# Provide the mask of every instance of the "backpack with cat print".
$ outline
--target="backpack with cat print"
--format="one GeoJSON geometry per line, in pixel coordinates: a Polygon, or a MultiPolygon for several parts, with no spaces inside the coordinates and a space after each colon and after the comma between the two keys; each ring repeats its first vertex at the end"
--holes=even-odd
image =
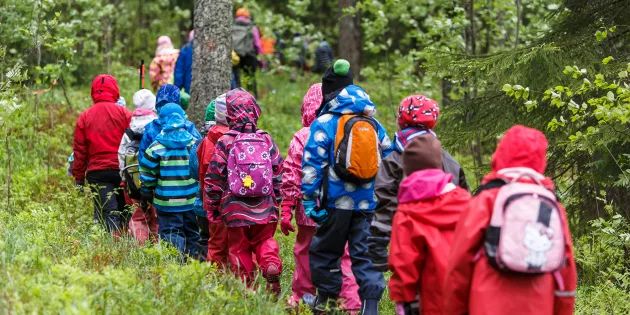
{"type": "Polygon", "coordinates": [[[228,156],[228,179],[229,189],[235,197],[253,198],[270,196],[273,192],[273,171],[270,151],[272,147],[270,138],[268,134],[259,129],[256,133],[241,133],[234,131],[227,132],[235,137],[232,143],[232,147],[228,156]]]}
{"type": "Polygon", "coordinates": [[[382,148],[379,139],[377,126],[374,120],[367,116],[347,114],[349,115],[342,115],[338,121],[337,132],[335,138],[334,162],[333,166],[336,173],[343,181],[359,184],[364,184],[371,183],[376,178],[381,161],[382,148]]]}
{"type": "Polygon", "coordinates": [[[136,134],[130,129],[126,129],[125,133],[131,141],[124,147],[124,166],[121,172],[121,176],[125,182],[125,190],[130,198],[138,200],[141,199],[139,161],[138,155],[140,143],[142,138],[142,134],[136,134]]]}
{"type": "Polygon", "coordinates": [[[561,211],[555,194],[544,187],[538,179],[541,174],[522,172],[510,182],[497,183],[493,181],[481,189],[500,188],[495,201],[490,223],[486,231],[485,252],[490,264],[499,270],[523,274],[534,274],[553,273],[562,267],[564,263],[565,241],[561,211]],[[533,179],[534,183],[524,183],[517,180],[525,177],[533,179]]]}

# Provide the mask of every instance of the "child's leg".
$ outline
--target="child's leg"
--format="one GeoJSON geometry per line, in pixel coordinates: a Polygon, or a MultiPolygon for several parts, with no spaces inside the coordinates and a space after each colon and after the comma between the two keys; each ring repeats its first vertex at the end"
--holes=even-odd
{"type": "Polygon", "coordinates": [[[315,288],[311,280],[311,274],[309,262],[309,249],[314,233],[315,235],[316,227],[304,225],[298,225],[298,229],[294,251],[295,269],[292,284],[292,302],[298,303],[304,294],[308,293],[313,295],[317,294],[315,288]]]}
{"type": "Polygon", "coordinates": [[[145,243],[150,236],[149,226],[144,212],[141,209],[137,208],[133,214],[131,219],[128,225],[129,232],[137,241],[141,246],[145,243]]]}
{"type": "Polygon", "coordinates": [[[329,212],[329,218],[325,223],[319,226],[312,240],[309,252],[309,260],[310,264],[312,281],[318,291],[318,299],[337,299],[341,291],[342,283],[342,277],[340,269],[340,259],[344,252],[345,245],[348,239],[353,211],[347,210],[338,210],[332,209],[327,211],[329,212]]]}
{"type": "Polygon", "coordinates": [[[183,229],[185,240],[185,246],[184,252],[194,258],[198,258],[199,252],[197,245],[199,238],[199,229],[197,223],[197,217],[193,210],[182,212],[183,220],[183,229]]]}
{"type": "Polygon", "coordinates": [[[345,252],[341,259],[342,287],[340,297],[342,299],[340,309],[349,311],[352,310],[359,310],[361,307],[361,301],[358,294],[359,287],[353,274],[351,268],[351,262],[347,244],[345,250],[345,252]]]}
{"type": "Polygon", "coordinates": [[[209,222],[207,218],[198,216],[196,217],[199,228],[199,239],[197,243],[197,247],[199,251],[199,259],[203,261],[207,261],[208,248],[209,238],[209,222]]]}
{"type": "Polygon", "coordinates": [[[208,255],[207,260],[210,262],[215,263],[222,268],[226,266],[228,261],[228,231],[225,225],[221,222],[209,222],[209,231],[210,237],[208,243],[208,255]]]}
{"type": "Polygon", "coordinates": [[[367,256],[368,247],[367,246],[367,238],[370,234],[369,229],[374,213],[365,211],[353,211],[349,241],[348,239],[348,248],[352,264],[351,269],[359,285],[359,295],[362,301],[367,300],[380,300],[385,287],[385,281],[382,273],[376,270],[367,256]]]}
{"type": "Polygon", "coordinates": [[[279,256],[280,249],[278,243],[273,237],[276,231],[277,223],[276,222],[268,224],[251,226],[250,243],[254,250],[256,255],[256,259],[265,278],[269,284],[268,288],[278,296],[280,293],[280,275],[282,271],[282,262],[279,256]]]}
{"type": "Polygon", "coordinates": [[[166,212],[158,211],[157,214],[159,226],[159,238],[170,243],[178,249],[182,253],[184,253],[185,247],[185,235],[183,230],[184,222],[184,218],[183,213],[177,212],[166,212]]]}
{"type": "Polygon", "coordinates": [[[145,215],[145,218],[148,223],[150,234],[151,239],[155,242],[157,242],[158,236],[158,227],[159,227],[156,210],[155,207],[151,206],[145,215]]]}
{"type": "Polygon", "coordinates": [[[252,278],[254,262],[252,260],[252,250],[249,239],[250,227],[228,227],[227,230],[228,237],[229,255],[230,267],[235,275],[249,283],[252,278]]]}

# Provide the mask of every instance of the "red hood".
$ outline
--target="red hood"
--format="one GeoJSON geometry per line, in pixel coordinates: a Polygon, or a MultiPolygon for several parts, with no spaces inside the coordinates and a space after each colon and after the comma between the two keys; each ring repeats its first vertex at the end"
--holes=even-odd
{"type": "Polygon", "coordinates": [[[492,170],[495,174],[502,169],[520,167],[524,167],[532,169],[541,174],[544,174],[546,167],[546,154],[548,143],[546,138],[543,133],[536,129],[525,127],[520,125],[516,125],[509,129],[505,134],[499,143],[497,148],[492,158],[492,170]]]}
{"type": "Polygon", "coordinates": [[[415,172],[401,183],[399,193],[399,197],[400,203],[398,207],[398,211],[406,213],[414,219],[425,224],[441,229],[454,229],[460,217],[462,211],[466,208],[471,197],[467,191],[456,186],[449,182],[453,175],[445,174],[442,170],[433,169],[415,172]]]}
{"type": "Polygon", "coordinates": [[[98,75],[94,80],[92,84],[91,91],[91,95],[94,103],[106,102],[115,103],[119,99],[120,95],[118,86],[116,81],[114,77],[110,75],[98,75]]]}
{"type": "Polygon", "coordinates": [[[206,137],[211,140],[212,143],[216,143],[218,140],[220,138],[226,133],[229,131],[229,127],[221,125],[215,125],[210,128],[206,137]]]}
{"type": "Polygon", "coordinates": [[[302,125],[305,127],[309,127],[316,118],[317,118],[316,113],[322,102],[323,98],[321,86],[321,83],[316,83],[311,86],[308,91],[304,97],[301,109],[302,119],[302,125]]]}

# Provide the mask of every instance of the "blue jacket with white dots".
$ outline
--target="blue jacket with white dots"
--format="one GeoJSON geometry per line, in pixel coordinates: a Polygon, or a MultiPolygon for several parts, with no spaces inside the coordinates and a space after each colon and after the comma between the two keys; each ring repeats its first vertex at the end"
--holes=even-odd
{"type": "MultiPolygon", "coordinates": [[[[310,128],[310,136],[305,148],[302,165],[303,176],[301,189],[305,200],[312,200],[323,197],[322,187],[325,172],[327,173],[328,187],[327,200],[319,202],[325,203],[325,208],[329,209],[352,210],[375,210],[377,201],[374,191],[374,182],[359,185],[341,180],[332,167],[334,159],[334,148],[338,122],[341,116],[345,114],[359,114],[371,117],[375,111],[375,104],[371,102],[366,92],[358,86],[350,85],[343,90],[332,100],[325,105],[320,115],[312,124],[310,128]]],[[[393,149],[391,141],[382,125],[372,117],[378,128],[378,135],[382,148],[382,158],[386,157],[393,149]]]]}

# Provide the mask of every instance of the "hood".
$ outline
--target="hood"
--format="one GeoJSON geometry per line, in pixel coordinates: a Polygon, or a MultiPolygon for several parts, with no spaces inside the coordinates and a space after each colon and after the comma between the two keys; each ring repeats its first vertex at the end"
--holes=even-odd
{"type": "Polygon", "coordinates": [[[322,83],[316,83],[311,86],[306,94],[303,99],[302,108],[301,106],[302,123],[303,127],[309,127],[316,118],[316,111],[321,105],[323,97],[322,94],[322,83]]]}
{"type": "Polygon", "coordinates": [[[492,171],[496,173],[503,169],[519,167],[523,167],[532,169],[538,173],[544,174],[546,167],[546,154],[548,143],[546,138],[543,133],[536,129],[526,127],[520,125],[516,125],[509,129],[500,141],[492,158],[492,171]]]}
{"type": "Polygon", "coordinates": [[[134,106],[138,109],[144,109],[148,110],[153,111],[155,110],[156,98],[150,90],[146,89],[141,89],[134,94],[132,99],[134,106]]]}
{"type": "Polygon", "coordinates": [[[226,126],[228,125],[226,115],[227,115],[226,110],[227,112],[226,105],[226,93],[224,93],[216,98],[215,107],[215,117],[214,117],[217,124],[220,125],[226,126]]]}
{"type": "Polygon", "coordinates": [[[440,169],[426,169],[424,170],[416,171],[402,181],[400,185],[398,196],[400,203],[406,203],[434,198],[443,194],[443,191],[451,181],[453,176],[440,169]]]}
{"type": "Polygon", "coordinates": [[[355,85],[350,85],[345,88],[332,100],[326,104],[321,112],[323,114],[327,112],[341,114],[355,114],[364,115],[370,117],[376,113],[375,104],[371,102],[368,94],[361,88],[355,85]]]}
{"type": "Polygon", "coordinates": [[[91,89],[91,95],[94,103],[107,102],[111,103],[115,103],[119,99],[120,95],[118,86],[116,81],[114,77],[110,75],[98,75],[93,81],[91,89]]]}
{"type": "Polygon", "coordinates": [[[180,104],[180,89],[174,85],[170,84],[164,84],[158,91],[156,97],[156,103],[155,107],[159,115],[161,107],[169,103],[180,104]]]}
{"type": "Polygon", "coordinates": [[[261,110],[256,100],[252,95],[242,88],[238,88],[232,90],[227,93],[226,98],[227,104],[226,109],[227,113],[226,118],[228,125],[231,129],[241,132],[255,132],[257,128],[257,122],[261,114],[261,110]]]}
{"type": "Polygon", "coordinates": [[[204,123],[213,122],[215,121],[215,108],[216,100],[212,100],[208,106],[207,106],[204,118],[204,123]]]}
{"type": "Polygon", "coordinates": [[[145,128],[148,124],[157,118],[157,115],[151,111],[145,112],[148,110],[141,109],[137,109],[133,112],[133,116],[130,123],[130,129],[136,134],[144,134],[145,128]],[[139,113],[139,111],[142,112],[143,113],[139,113]]]}
{"type": "Polygon", "coordinates": [[[207,138],[211,140],[211,142],[216,143],[223,135],[229,131],[229,129],[227,126],[217,125],[213,125],[209,130],[207,136],[207,138]]]}
{"type": "Polygon", "coordinates": [[[455,229],[462,212],[467,206],[470,199],[468,192],[458,188],[450,182],[452,175],[444,173],[442,170],[434,169],[416,172],[401,182],[399,193],[399,206],[398,211],[406,213],[411,216],[416,220],[435,227],[439,229],[455,229]]]}
{"type": "Polygon", "coordinates": [[[185,113],[179,104],[168,103],[162,109],[159,118],[162,125],[162,131],[156,138],[156,140],[166,147],[172,149],[177,149],[186,147],[193,139],[193,136],[186,129],[186,124],[185,113]]]}

